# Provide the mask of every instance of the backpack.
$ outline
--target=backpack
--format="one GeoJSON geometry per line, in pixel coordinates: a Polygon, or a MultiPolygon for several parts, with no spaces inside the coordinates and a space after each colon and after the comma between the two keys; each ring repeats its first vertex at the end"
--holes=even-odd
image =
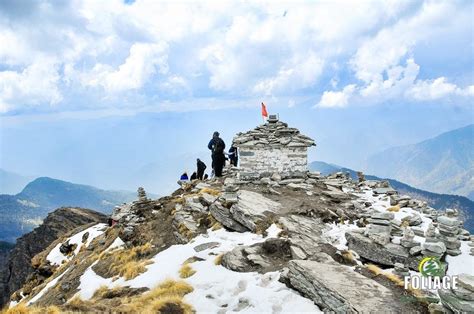
{"type": "Polygon", "coordinates": [[[214,153],[217,154],[221,154],[223,153],[225,148],[225,144],[223,140],[221,138],[217,138],[215,141],[214,148],[214,153]]]}

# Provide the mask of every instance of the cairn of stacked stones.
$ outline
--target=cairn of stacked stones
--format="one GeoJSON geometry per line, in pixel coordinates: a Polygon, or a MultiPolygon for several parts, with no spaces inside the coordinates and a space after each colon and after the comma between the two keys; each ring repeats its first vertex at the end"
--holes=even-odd
{"type": "Polygon", "coordinates": [[[394,219],[394,214],[390,212],[373,212],[368,220],[369,224],[366,229],[365,234],[367,236],[375,242],[382,245],[386,245],[390,242],[391,234],[391,220],[394,219]]]}
{"type": "Polygon", "coordinates": [[[432,223],[431,222],[425,233],[425,237],[426,239],[422,246],[422,253],[424,256],[437,257],[442,257],[446,251],[446,247],[444,243],[438,240],[436,233],[436,229],[432,223]]]}
{"type": "Polygon", "coordinates": [[[457,278],[457,285],[456,289],[439,289],[438,294],[443,305],[447,309],[444,313],[474,313],[474,276],[462,273],[457,278]]]}
{"type": "Polygon", "coordinates": [[[147,198],[146,193],[143,187],[139,187],[137,190],[138,197],[138,201],[147,201],[147,198]]]}
{"type": "Polygon", "coordinates": [[[438,239],[444,243],[447,249],[446,252],[449,255],[455,256],[461,254],[461,252],[459,249],[461,246],[461,241],[457,238],[460,231],[459,225],[459,221],[453,217],[443,216],[439,216],[437,221],[438,223],[438,231],[439,229],[438,239]]]}
{"type": "Polygon", "coordinates": [[[227,204],[234,204],[238,202],[238,198],[237,193],[239,190],[239,188],[234,178],[228,178],[224,180],[223,193],[220,200],[224,201],[227,204]]]}
{"type": "Polygon", "coordinates": [[[359,183],[366,181],[365,177],[363,172],[359,171],[357,173],[359,183]]]}
{"type": "Polygon", "coordinates": [[[415,234],[409,227],[405,227],[403,232],[403,236],[400,240],[400,245],[410,250],[410,255],[415,255],[421,252],[421,248],[420,243],[414,240],[415,234]]]}
{"type": "Polygon", "coordinates": [[[257,180],[263,177],[269,177],[274,173],[279,173],[284,179],[288,178],[301,176],[305,174],[307,170],[307,148],[315,145],[314,140],[300,133],[298,129],[289,127],[286,123],[279,121],[275,118],[271,118],[269,122],[256,128],[244,133],[238,133],[233,140],[233,145],[239,149],[240,162],[239,178],[243,180],[257,180]]]}

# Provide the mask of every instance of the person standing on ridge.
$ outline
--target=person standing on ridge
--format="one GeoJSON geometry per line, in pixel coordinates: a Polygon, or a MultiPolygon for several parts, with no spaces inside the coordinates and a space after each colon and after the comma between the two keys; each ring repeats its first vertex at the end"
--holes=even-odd
{"type": "Polygon", "coordinates": [[[222,175],[222,170],[224,166],[225,162],[225,154],[224,156],[225,145],[224,141],[219,137],[219,131],[218,133],[217,131],[213,133],[213,136],[208,145],[208,147],[212,152],[212,163],[214,171],[216,177],[221,177],[222,175]]]}
{"type": "Polygon", "coordinates": [[[234,166],[237,166],[238,162],[238,158],[237,149],[236,147],[232,145],[229,150],[227,154],[230,160],[230,164],[234,166]]]}
{"type": "Polygon", "coordinates": [[[197,162],[197,179],[202,180],[203,180],[203,178],[204,172],[207,167],[204,162],[202,162],[198,157],[197,162]]]}

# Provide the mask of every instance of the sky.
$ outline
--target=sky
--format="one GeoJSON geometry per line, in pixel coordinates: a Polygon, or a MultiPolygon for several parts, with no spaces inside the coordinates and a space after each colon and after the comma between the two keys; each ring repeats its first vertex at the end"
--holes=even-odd
{"type": "Polygon", "coordinates": [[[206,145],[213,131],[219,130],[229,145],[235,133],[247,130],[261,124],[260,103],[265,101],[269,111],[316,140],[318,146],[309,151],[310,160],[321,160],[363,170],[370,155],[390,147],[413,143],[474,122],[474,1],[216,1],[52,1],[4,0],[0,5],[0,168],[26,175],[48,176],[105,188],[134,190],[140,184],[158,194],[172,190],[181,171],[193,169],[197,156],[210,163],[206,145]]]}

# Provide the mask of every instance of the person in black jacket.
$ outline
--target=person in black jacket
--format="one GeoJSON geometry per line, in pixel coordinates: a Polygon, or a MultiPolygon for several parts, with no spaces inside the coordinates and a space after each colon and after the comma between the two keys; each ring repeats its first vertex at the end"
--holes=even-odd
{"type": "Polygon", "coordinates": [[[202,162],[198,157],[197,162],[197,179],[202,180],[203,180],[203,178],[204,172],[207,167],[204,162],[202,162]]]}
{"type": "Polygon", "coordinates": [[[193,172],[190,178],[191,182],[192,181],[197,179],[197,173],[195,172],[193,172]]]}
{"type": "Polygon", "coordinates": [[[213,133],[213,137],[208,144],[208,148],[212,151],[212,164],[214,171],[216,177],[221,177],[222,175],[222,170],[224,166],[225,162],[225,154],[224,156],[225,145],[224,141],[219,137],[219,133],[217,131],[213,133]]]}
{"type": "Polygon", "coordinates": [[[230,160],[231,165],[236,166],[237,166],[238,162],[238,152],[236,147],[232,145],[229,150],[227,154],[230,160]]]}

